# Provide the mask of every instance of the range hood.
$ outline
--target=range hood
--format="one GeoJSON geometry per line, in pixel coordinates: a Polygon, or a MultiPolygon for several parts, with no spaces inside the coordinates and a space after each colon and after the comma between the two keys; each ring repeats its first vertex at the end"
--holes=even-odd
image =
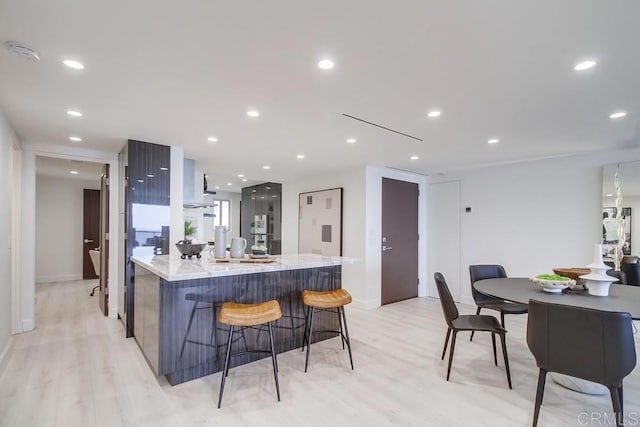
{"type": "MultiPolygon", "coordinates": [[[[195,171],[195,160],[191,159],[184,159],[183,170],[183,208],[208,208],[214,206],[213,202],[202,202],[202,194],[206,191],[204,173],[195,171]],[[196,195],[201,196],[197,199],[196,195]]],[[[209,194],[215,194],[215,192],[206,192],[209,194]]]]}

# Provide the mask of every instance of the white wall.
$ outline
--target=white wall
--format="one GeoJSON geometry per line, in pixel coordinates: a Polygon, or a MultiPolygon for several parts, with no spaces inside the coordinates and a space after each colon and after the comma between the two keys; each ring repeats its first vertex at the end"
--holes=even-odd
{"type": "Polygon", "coordinates": [[[75,280],[82,280],[83,258],[83,211],[84,189],[100,190],[100,180],[87,180],[36,175],[36,270],[35,277],[36,283],[75,280]]]}
{"type": "MultiPolygon", "coordinates": [[[[432,177],[430,182],[457,180],[461,181],[461,290],[461,301],[472,303],[468,265],[486,263],[503,265],[510,276],[526,276],[548,272],[555,267],[579,267],[590,263],[593,255],[593,245],[601,241],[602,233],[602,166],[606,164],[640,159],[640,148],[596,153],[577,156],[548,159],[468,170],[432,177]],[[471,213],[464,212],[465,207],[471,207],[471,213]]],[[[438,270],[439,265],[429,265],[429,278],[438,270]]]]}
{"type": "Polygon", "coordinates": [[[11,264],[12,254],[11,250],[12,234],[12,193],[13,149],[14,145],[19,145],[18,139],[1,111],[0,112],[0,203],[2,207],[0,211],[0,374],[2,371],[3,363],[9,344],[12,326],[12,294],[11,290],[12,282],[12,268],[11,264]]]}
{"type": "Polygon", "coordinates": [[[360,168],[351,170],[302,179],[282,184],[282,254],[293,254],[298,253],[298,223],[299,193],[343,187],[343,217],[342,238],[343,256],[358,258],[360,263],[344,266],[342,274],[342,286],[352,294],[355,304],[365,304],[367,294],[365,276],[365,168],[360,168]]]}

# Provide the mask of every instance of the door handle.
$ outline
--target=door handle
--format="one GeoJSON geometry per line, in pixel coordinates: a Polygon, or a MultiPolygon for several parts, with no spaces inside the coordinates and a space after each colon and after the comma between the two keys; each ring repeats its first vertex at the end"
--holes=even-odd
{"type": "Polygon", "coordinates": [[[383,253],[384,251],[391,250],[392,248],[392,247],[384,245],[383,244],[382,249],[383,253]]]}
{"type": "Polygon", "coordinates": [[[90,243],[94,243],[94,240],[92,239],[84,239],[84,243],[86,244],[90,243]]]}

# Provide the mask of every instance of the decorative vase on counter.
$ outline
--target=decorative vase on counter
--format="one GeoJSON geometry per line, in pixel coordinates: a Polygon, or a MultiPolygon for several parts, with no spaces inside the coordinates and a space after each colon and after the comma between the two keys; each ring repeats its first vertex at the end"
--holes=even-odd
{"type": "Polygon", "coordinates": [[[227,258],[226,239],[226,235],[228,230],[223,226],[215,226],[215,247],[214,251],[215,255],[215,258],[227,258]]]}
{"type": "Polygon", "coordinates": [[[603,262],[602,249],[602,244],[596,244],[594,250],[594,258],[592,264],[586,266],[591,269],[591,274],[580,276],[584,281],[590,295],[599,296],[608,296],[610,285],[618,279],[607,275],[606,272],[612,268],[603,262]]]}

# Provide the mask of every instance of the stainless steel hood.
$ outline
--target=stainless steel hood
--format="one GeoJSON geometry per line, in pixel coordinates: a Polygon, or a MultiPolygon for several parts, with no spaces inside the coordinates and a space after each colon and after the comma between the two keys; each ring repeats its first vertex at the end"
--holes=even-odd
{"type": "MultiPolygon", "coordinates": [[[[204,182],[204,173],[196,173],[195,168],[195,160],[191,159],[184,159],[183,170],[183,208],[208,208],[214,206],[213,202],[208,202],[210,203],[196,201],[196,182],[204,182]]],[[[199,191],[202,193],[203,189],[199,191]]]]}

